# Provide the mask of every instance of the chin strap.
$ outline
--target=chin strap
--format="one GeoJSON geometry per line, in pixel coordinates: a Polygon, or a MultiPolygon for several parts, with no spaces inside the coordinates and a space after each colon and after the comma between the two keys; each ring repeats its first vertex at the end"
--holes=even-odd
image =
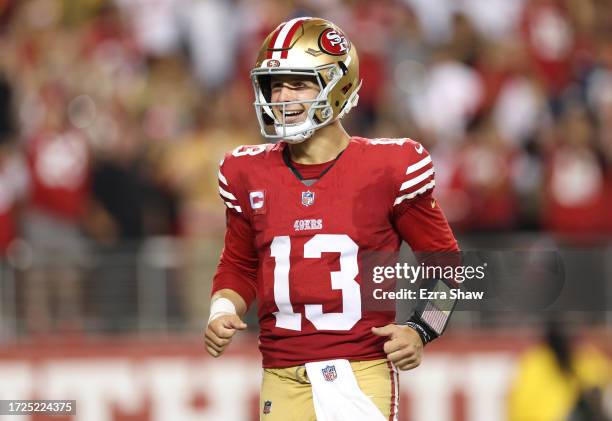
{"type": "Polygon", "coordinates": [[[299,132],[297,134],[289,135],[286,134],[287,130],[281,125],[275,125],[275,130],[278,136],[283,136],[283,140],[289,143],[295,144],[296,143],[300,143],[310,138],[314,134],[315,130],[313,129],[303,131],[306,128],[302,128],[301,130],[301,126],[307,126],[308,119],[300,125],[295,127],[299,132]]]}
{"type": "Polygon", "coordinates": [[[289,143],[295,144],[304,142],[305,141],[310,138],[314,134],[314,130],[310,130],[307,132],[285,138],[285,140],[289,143]]]}
{"type": "Polygon", "coordinates": [[[339,114],[337,118],[340,119],[350,112],[350,110],[358,104],[359,97],[358,93],[362,85],[362,81],[361,79],[358,86],[355,90],[350,96],[347,100],[346,104],[343,108],[339,114]]]}

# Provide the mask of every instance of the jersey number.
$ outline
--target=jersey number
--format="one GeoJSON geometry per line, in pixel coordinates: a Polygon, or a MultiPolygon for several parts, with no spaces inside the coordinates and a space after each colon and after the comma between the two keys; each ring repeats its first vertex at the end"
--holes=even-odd
{"type": "Polygon", "coordinates": [[[247,156],[254,156],[260,154],[266,150],[267,144],[262,144],[258,145],[246,145],[240,146],[236,148],[232,151],[232,155],[236,157],[247,156]]]}
{"type": "MultiPolygon", "coordinates": [[[[323,313],[322,304],[305,304],[305,317],[319,330],[350,330],[361,318],[361,298],[359,285],[355,279],[358,274],[358,246],[348,235],[330,234],[318,234],[304,244],[304,258],[320,258],[323,252],[333,252],[340,253],[340,270],[331,272],[331,289],[342,291],[342,297],[343,311],[338,313],[323,313]]],[[[274,299],[279,311],[274,313],[276,320],[276,327],[299,331],[301,327],[301,314],[294,312],[290,299],[289,286],[290,257],[291,245],[289,236],[276,236],[271,245],[271,256],[275,259],[274,280],[274,299]]]]}

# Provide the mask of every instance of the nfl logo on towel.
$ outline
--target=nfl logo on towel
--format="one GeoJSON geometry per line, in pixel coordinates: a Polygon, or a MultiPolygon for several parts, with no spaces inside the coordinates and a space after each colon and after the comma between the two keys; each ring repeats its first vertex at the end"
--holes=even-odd
{"type": "Polygon", "coordinates": [[[335,367],[336,366],[326,366],[326,367],[322,369],[322,373],[326,381],[334,381],[337,377],[337,373],[335,367]]]}
{"type": "Polygon", "coordinates": [[[314,202],[315,197],[315,193],[310,191],[305,191],[307,192],[302,192],[302,204],[305,206],[309,206],[313,204],[314,202]]]}
{"type": "Polygon", "coordinates": [[[269,414],[271,412],[271,408],[272,402],[268,400],[269,401],[265,401],[263,409],[263,414],[269,414]]]}

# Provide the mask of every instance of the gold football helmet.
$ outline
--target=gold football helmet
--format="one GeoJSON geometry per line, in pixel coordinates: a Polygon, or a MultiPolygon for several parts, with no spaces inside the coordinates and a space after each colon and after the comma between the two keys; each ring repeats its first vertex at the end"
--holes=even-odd
{"type": "Polygon", "coordinates": [[[360,87],[358,57],[355,48],[339,28],[331,22],[320,18],[300,17],[280,24],[265,40],[259,52],[255,67],[250,73],[255,93],[255,108],[262,135],[269,140],[284,140],[290,143],[299,143],[311,137],[316,130],[346,115],[358,102],[358,91],[360,87]],[[272,102],[271,93],[271,79],[276,75],[311,76],[319,86],[319,94],[313,100],[278,102],[272,102]],[[311,104],[304,120],[297,123],[286,123],[287,107],[292,104],[311,104]],[[272,107],[280,111],[275,114],[272,107]]]}

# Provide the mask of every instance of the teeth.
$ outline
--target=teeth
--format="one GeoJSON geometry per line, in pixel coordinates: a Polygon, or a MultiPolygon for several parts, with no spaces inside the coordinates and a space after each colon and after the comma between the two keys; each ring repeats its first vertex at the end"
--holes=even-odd
{"type": "Polygon", "coordinates": [[[286,111],[284,115],[290,117],[299,115],[303,111],[286,111]]]}

